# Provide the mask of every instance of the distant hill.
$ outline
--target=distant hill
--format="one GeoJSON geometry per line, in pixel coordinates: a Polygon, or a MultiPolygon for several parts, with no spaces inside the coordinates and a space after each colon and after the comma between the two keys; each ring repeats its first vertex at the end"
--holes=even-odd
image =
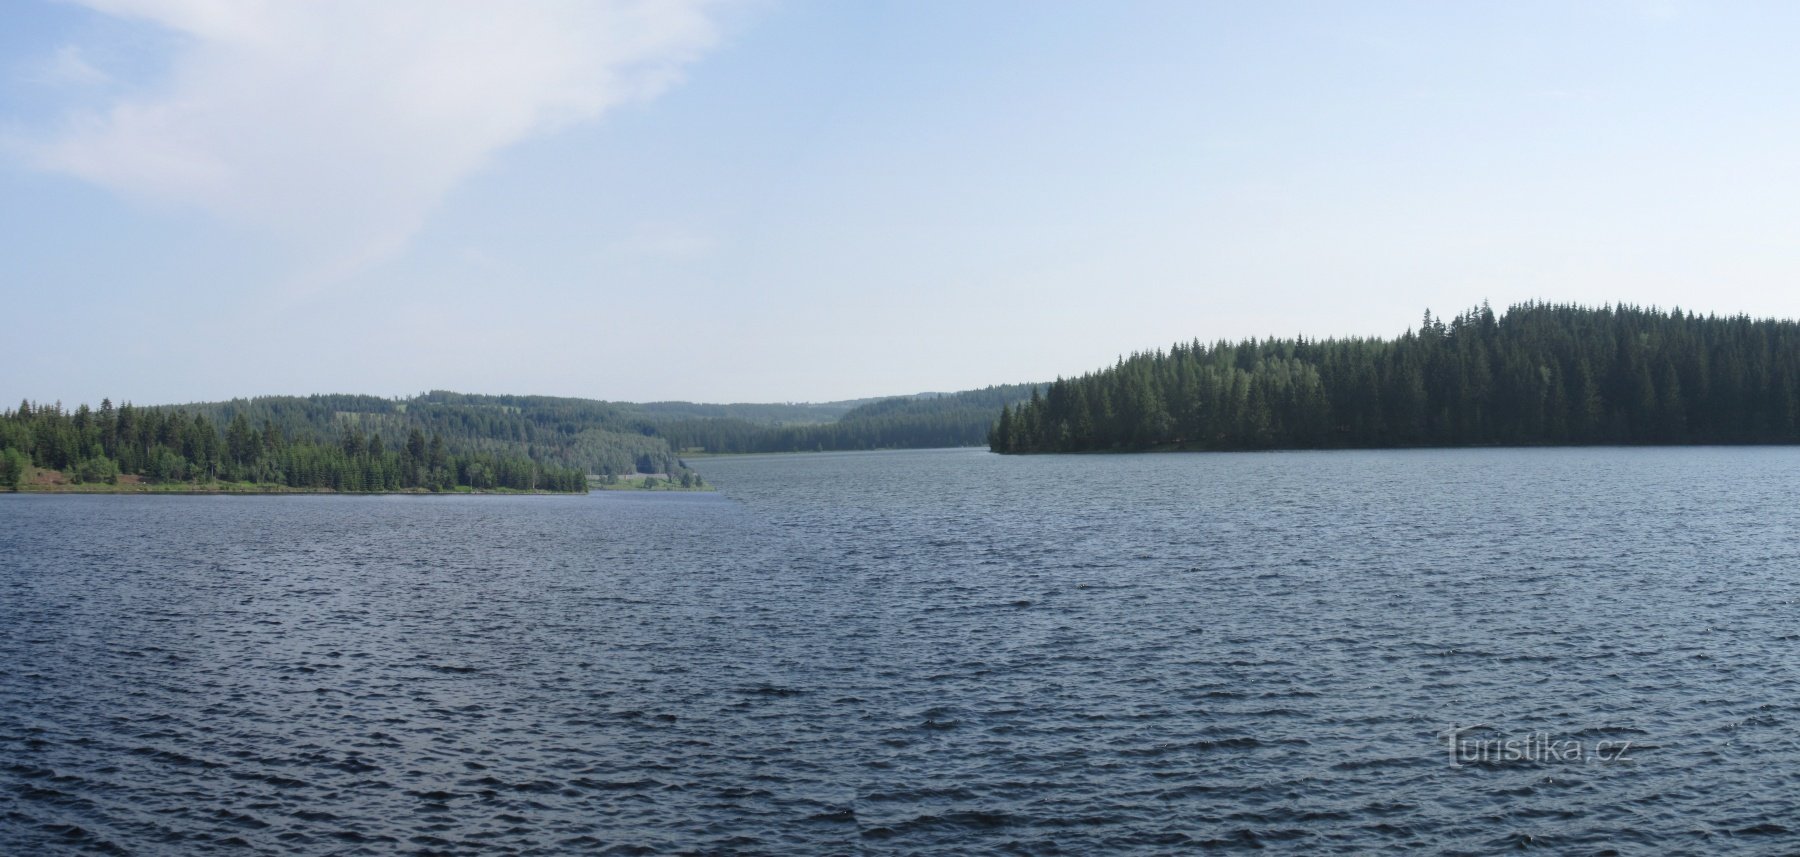
{"type": "Polygon", "coordinates": [[[779,425],[828,423],[836,420],[853,408],[880,399],[860,399],[839,402],[817,403],[788,403],[766,404],[754,403],[706,404],[681,401],[652,402],[632,406],[651,417],[659,419],[734,419],[756,424],[779,425]]]}
{"type": "Polygon", "coordinates": [[[356,445],[352,434],[394,445],[415,431],[440,441],[448,453],[526,460],[545,467],[578,469],[595,475],[646,473],[682,474],[682,452],[723,453],[869,449],[980,445],[1004,404],[1025,402],[1034,386],[1021,384],[948,394],[932,393],[820,403],[751,403],[709,404],[674,401],[635,403],[552,396],[470,394],[436,390],[407,399],[345,394],[262,397],[138,408],[200,419],[217,432],[239,420],[259,431],[273,430],[285,439],[328,445],[356,445]]]}
{"type": "Polygon", "coordinates": [[[683,419],[657,425],[655,430],[677,449],[722,453],[747,453],[977,446],[985,443],[988,430],[1006,404],[1021,404],[1043,385],[1017,384],[946,394],[927,394],[870,400],[847,410],[834,421],[815,424],[789,425],[758,424],[738,419],[683,419]]]}

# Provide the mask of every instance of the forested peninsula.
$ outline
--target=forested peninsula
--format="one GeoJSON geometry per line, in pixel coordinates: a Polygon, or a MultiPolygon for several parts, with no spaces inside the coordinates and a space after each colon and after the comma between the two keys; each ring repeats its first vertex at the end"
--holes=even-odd
{"type": "Polygon", "coordinates": [[[1205,344],[1198,341],[1122,358],[1113,366],[1072,379],[1059,379],[1018,407],[1004,407],[989,434],[990,449],[1003,453],[1172,450],[1227,450],[1615,444],[1800,444],[1800,324],[1789,320],[1710,316],[1629,306],[1591,307],[1526,302],[1497,314],[1484,304],[1445,322],[1427,312],[1419,328],[1390,339],[1273,339],[1205,344]]]}
{"type": "Polygon", "coordinates": [[[526,457],[476,450],[461,443],[454,451],[440,432],[427,435],[419,425],[397,426],[390,442],[345,420],[335,441],[324,441],[290,422],[287,430],[267,416],[256,425],[239,409],[221,429],[204,414],[173,408],[141,408],[104,401],[97,410],[83,404],[72,411],[26,402],[0,417],[0,488],[46,490],[237,491],[434,492],[455,491],[586,492],[589,477],[582,469],[541,463],[526,457]]]}

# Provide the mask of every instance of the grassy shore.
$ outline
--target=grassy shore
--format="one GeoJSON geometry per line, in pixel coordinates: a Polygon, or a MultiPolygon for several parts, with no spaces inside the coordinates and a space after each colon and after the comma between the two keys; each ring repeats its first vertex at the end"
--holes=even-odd
{"type": "Polygon", "coordinates": [[[216,481],[203,483],[184,482],[180,483],[71,483],[22,485],[17,493],[34,494],[347,494],[415,494],[419,495],[480,494],[566,494],[571,492],[560,492],[498,488],[490,489],[476,489],[464,487],[435,492],[425,489],[399,489],[374,492],[342,492],[328,488],[298,488],[277,484],[225,482],[216,481]]]}
{"type": "Polygon", "coordinates": [[[298,488],[276,483],[235,482],[225,481],[154,483],[135,475],[119,475],[114,482],[72,482],[63,472],[33,467],[27,474],[17,492],[37,494],[419,494],[558,494],[562,492],[500,488],[476,489],[464,486],[436,492],[422,488],[398,489],[375,492],[342,492],[328,488],[298,488]]]}
{"type": "MultiPolygon", "coordinates": [[[[148,483],[136,475],[122,475],[113,483],[73,483],[59,471],[33,468],[18,489],[18,493],[422,493],[562,493],[570,492],[525,492],[516,488],[470,488],[462,486],[441,492],[433,492],[427,488],[397,488],[388,492],[339,492],[333,488],[300,488],[272,483],[226,483],[222,481],[207,483],[148,483]]],[[[589,489],[595,492],[712,492],[712,484],[696,484],[683,489],[678,480],[633,478],[609,483],[590,478],[589,489]]]]}
{"type": "Polygon", "coordinates": [[[645,478],[636,478],[622,479],[613,483],[607,483],[597,480],[590,480],[590,485],[593,490],[608,491],[661,491],[684,492],[711,492],[715,490],[711,484],[703,484],[685,487],[677,481],[672,481],[665,478],[655,478],[653,486],[645,487],[645,478]]]}
{"type": "MultiPolygon", "coordinates": [[[[113,482],[72,482],[63,472],[33,467],[19,488],[18,493],[55,494],[419,494],[560,494],[569,492],[499,488],[477,489],[464,486],[440,491],[419,488],[387,490],[376,492],[342,492],[328,488],[297,488],[275,483],[234,482],[224,481],[153,483],[135,475],[121,475],[113,482]]],[[[590,479],[590,489],[606,491],[649,491],[712,492],[713,486],[705,484],[686,487],[665,477],[656,477],[648,488],[645,477],[637,477],[606,484],[598,479],[590,479]]]]}

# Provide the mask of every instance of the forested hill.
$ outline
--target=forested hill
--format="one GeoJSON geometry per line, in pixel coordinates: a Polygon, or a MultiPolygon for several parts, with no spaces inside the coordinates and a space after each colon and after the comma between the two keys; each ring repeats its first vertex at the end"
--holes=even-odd
{"type": "Polygon", "coordinates": [[[222,425],[243,413],[253,425],[269,419],[289,433],[324,439],[338,438],[346,425],[391,436],[413,426],[444,437],[451,448],[517,455],[548,463],[583,468],[594,474],[677,473],[682,452],[729,453],[980,446],[1003,405],[1028,399],[1034,385],[1012,385],[962,392],[823,403],[732,404],[718,405],[683,402],[630,403],[543,396],[477,395],[435,391],[403,401],[363,396],[272,397],[183,406],[222,425]]]}
{"type": "Polygon", "coordinates": [[[835,421],[797,424],[760,424],[741,419],[683,419],[659,423],[655,430],[678,449],[725,453],[784,452],[978,446],[986,442],[988,430],[1004,406],[1021,404],[1044,385],[1019,384],[992,387],[950,394],[933,394],[872,400],[844,412],[835,421]]]}
{"type": "Polygon", "coordinates": [[[1025,401],[1034,387],[1017,385],[965,392],[813,404],[697,404],[682,402],[639,404],[543,396],[475,395],[436,391],[403,400],[355,395],[278,396],[173,406],[136,406],[103,401],[98,408],[27,402],[0,415],[0,487],[16,486],[33,467],[65,473],[72,482],[115,481],[121,474],[155,483],[211,483],[219,481],[291,488],[351,491],[475,488],[583,489],[582,473],[612,478],[654,473],[685,483],[694,476],[680,456],[685,452],[766,452],[980,445],[1003,404],[1025,401]]]}
{"type": "Polygon", "coordinates": [[[1391,339],[1280,339],[1178,344],[1167,351],[1135,354],[1110,367],[1073,379],[1059,379],[1022,407],[1004,409],[989,435],[990,448],[1005,453],[1165,449],[1240,449],[1572,444],[1800,443],[1800,325],[1793,321],[1709,316],[1625,306],[1603,308],[1527,303],[1497,315],[1484,305],[1445,322],[1427,313],[1420,328],[1391,339]]]}

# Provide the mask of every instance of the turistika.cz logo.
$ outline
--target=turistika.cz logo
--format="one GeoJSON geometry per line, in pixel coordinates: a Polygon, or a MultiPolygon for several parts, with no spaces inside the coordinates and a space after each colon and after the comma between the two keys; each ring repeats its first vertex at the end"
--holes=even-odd
{"type": "Polygon", "coordinates": [[[1591,744],[1579,739],[1556,738],[1545,732],[1534,732],[1519,736],[1506,736],[1493,734],[1490,727],[1483,725],[1452,727],[1437,733],[1444,740],[1451,767],[1513,763],[1546,763],[1629,762],[1633,742],[1625,739],[1609,739],[1596,741],[1591,744]]]}

